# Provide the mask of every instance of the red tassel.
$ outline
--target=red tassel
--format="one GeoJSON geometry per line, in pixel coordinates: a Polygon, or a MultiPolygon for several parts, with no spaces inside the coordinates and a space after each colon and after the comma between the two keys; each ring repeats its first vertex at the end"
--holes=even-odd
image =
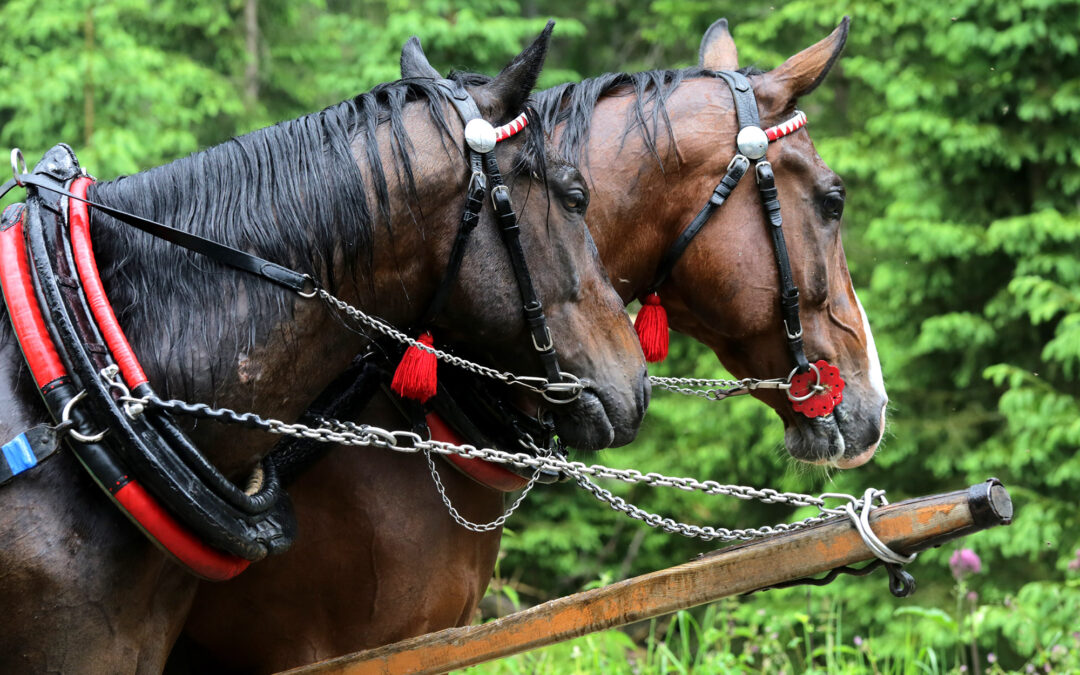
{"type": "Polygon", "coordinates": [[[661,304],[659,296],[655,293],[651,293],[642,300],[642,304],[635,321],[635,327],[646,361],[654,363],[663,361],[667,357],[669,344],[668,323],[666,311],[661,304]]]}
{"type": "MultiPolygon", "coordinates": [[[[391,383],[391,389],[401,397],[416,400],[423,403],[434,396],[437,391],[437,357],[433,354],[410,344],[396,370],[391,383]]],[[[417,341],[429,347],[433,346],[433,338],[430,332],[425,332],[418,337],[417,341]]]]}

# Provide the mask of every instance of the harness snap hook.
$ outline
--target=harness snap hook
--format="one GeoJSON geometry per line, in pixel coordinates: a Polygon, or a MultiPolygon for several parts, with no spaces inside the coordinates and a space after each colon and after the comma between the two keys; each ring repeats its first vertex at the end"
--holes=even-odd
{"type": "Polygon", "coordinates": [[[70,436],[81,443],[96,443],[103,439],[107,433],[108,429],[94,435],[85,435],[79,432],[74,429],[75,422],[71,418],[71,412],[75,404],[82,400],[86,395],[86,391],[82,390],[64,405],[61,415],[61,423],[56,428],[65,429],[70,436]]]}
{"type": "Polygon", "coordinates": [[[27,170],[25,159],[20,149],[16,147],[11,150],[11,165],[15,182],[20,187],[24,187],[25,183],[20,180],[20,175],[26,174],[27,170]]]}

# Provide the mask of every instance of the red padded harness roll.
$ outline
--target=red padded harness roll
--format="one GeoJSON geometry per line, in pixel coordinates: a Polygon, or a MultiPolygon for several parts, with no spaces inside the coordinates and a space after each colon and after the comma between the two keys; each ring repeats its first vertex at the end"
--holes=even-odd
{"type": "MultiPolygon", "coordinates": [[[[148,381],[115,316],[100,279],[89,233],[89,209],[85,202],[69,198],[69,217],[71,244],[78,272],[88,304],[100,331],[128,386],[132,389],[148,381]]],[[[77,196],[85,197],[89,186],[94,180],[81,176],[72,182],[70,191],[77,196]]]]}
{"type": "MultiPolygon", "coordinates": [[[[445,455],[446,460],[471,478],[485,486],[498,491],[511,492],[522,489],[528,484],[528,480],[496,464],[477,458],[465,458],[455,454],[445,455]]],[[[466,442],[448,426],[444,420],[435,413],[429,413],[425,418],[433,440],[461,445],[466,442]]]]}
{"type": "Polygon", "coordinates": [[[19,219],[12,227],[0,233],[0,278],[3,288],[3,294],[11,322],[28,365],[39,389],[45,390],[48,386],[66,375],[66,370],[58,355],[43,319],[34,290],[25,249],[22,214],[19,219]]]}
{"type": "MultiPolygon", "coordinates": [[[[3,295],[16,336],[38,387],[45,393],[55,383],[69,381],[67,370],[60,358],[44,320],[33,286],[23,231],[23,221],[21,216],[16,223],[0,233],[0,282],[3,288],[3,295]]],[[[159,546],[196,574],[210,580],[226,580],[242,572],[251,563],[245,559],[219,551],[207,545],[185,526],[176,520],[136,481],[131,479],[113,462],[106,468],[127,483],[114,492],[110,492],[110,476],[94,475],[114,500],[141,529],[159,546]]],[[[132,353],[131,357],[137,369],[138,365],[132,353]]],[[[80,448],[76,445],[72,447],[77,454],[80,448]]],[[[116,330],[123,339],[117,324],[116,330]]]]}
{"type": "Polygon", "coordinates": [[[134,517],[140,527],[166,550],[194,573],[211,581],[223,581],[235,577],[249,566],[250,561],[214,549],[200,540],[176,520],[137,482],[132,481],[116,492],[114,496],[117,502],[134,517]]]}

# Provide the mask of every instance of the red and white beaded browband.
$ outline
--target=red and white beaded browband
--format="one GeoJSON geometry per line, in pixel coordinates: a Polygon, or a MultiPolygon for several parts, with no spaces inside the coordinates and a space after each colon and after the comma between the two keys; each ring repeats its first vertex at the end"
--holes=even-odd
{"type": "MultiPolygon", "coordinates": [[[[792,133],[805,126],[807,122],[807,115],[801,111],[796,111],[795,115],[789,120],[764,130],[769,142],[774,141],[792,133]]],[[[527,114],[523,112],[512,121],[495,129],[496,142],[504,141],[524,129],[528,124],[527,114]]]]}
{"type": "Polygon", "coordinates": [[[495,128],[495,136],[496,142],[501,142],[511,137],[525,128],[528,124],[527,114],[523,112],[517,117],[508,123],[499,127],[495,128]]]}
{"type": "Polygon", "coordinates": [[[765,129],[765,134],[770,142],[792,133],[806,125],[807,121],[807,117],[805,113],[797,110],[794,116],[788,120],[782,123],[769,128],[765,129]]]}

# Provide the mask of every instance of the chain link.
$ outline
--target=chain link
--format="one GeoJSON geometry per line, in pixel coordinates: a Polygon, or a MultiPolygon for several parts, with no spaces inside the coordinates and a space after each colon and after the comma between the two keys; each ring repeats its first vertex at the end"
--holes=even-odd
{"type": "Polygon", "coordinates": [[[678,394],[701,397],[710,400],[719,401],[733,396],[744,395],[758,389],[778,389],[783,390],[790,389],[790,381],[779,378],[766,379],[746,378],[736,380],[664,377],[650,376],[650,381],[653,386],[678,394]]]}
{"type": "Polygon", "coordinates": [[[426,351],[442,361],[478,375],[500,381],[508,385],[519,386],[540,394],[553,403],[568,403],[576,399],[584,390],[584,386],[576,376],[565,372],[559,372],[564,381],[552,382],[543,377],[515,375],[509,372],[497,370],[462,358],[419,342],[379,318],[370,315],[320,288],[317,295],[331,306],[352,319],[400,343],[426,351]],[[550,397],[551,392],[560,394],[559,398],[550,397]]]}
{"type": "MultiPolygon", "coordinates": [[[[665,531],[710,541],[746,540],[802,528],[835,517],[846,516],[848,507],[861,509],[867,501],[884,500],[884,491],[869,489],[862,499],[844,493],[824,493],[819,496],[720,483],[716,481],[664,475],[656,472],[642,473],[634,469],[619,469],[597,464],[589,465],[555,456],[527,440],[524,444],[530,452],[514,452],[425,439],[413,431],[391,431],[369,425],[321,418],[317,427],[268,419],[252,413],[239,413],[226,408],[214,408],[205,404],[162,399],[152,394],[145,397],[120,396],[120,400],[126,404],[137,404],[240,425],[281,435],[351,446],[375,447],[406,453],[425,452],[433,469],[432,454],[449,454],[530,469],[535,472],[526,489],[503,515],[491,523],[477,524],[466,520],[452,505],[443,488],[439,492],[456,522],[475,531],[487,531],[500,527],[521,503],[542,470],[561,472],[575,479],[579,485],[615,510],[665,531]],[[820,514],[797,522],[752,529],[730,529],[686,524],[643,510],[593,483],[592,478],[614,479],[626,483],[668,488],[770,503],[817,507],[820,514]],[[837,507],[827,507],[827,499],[838,499],[847,503],[837,507]]],[[[436,471],[431,474],[438,487],[443,487],[436,471]]]]}

